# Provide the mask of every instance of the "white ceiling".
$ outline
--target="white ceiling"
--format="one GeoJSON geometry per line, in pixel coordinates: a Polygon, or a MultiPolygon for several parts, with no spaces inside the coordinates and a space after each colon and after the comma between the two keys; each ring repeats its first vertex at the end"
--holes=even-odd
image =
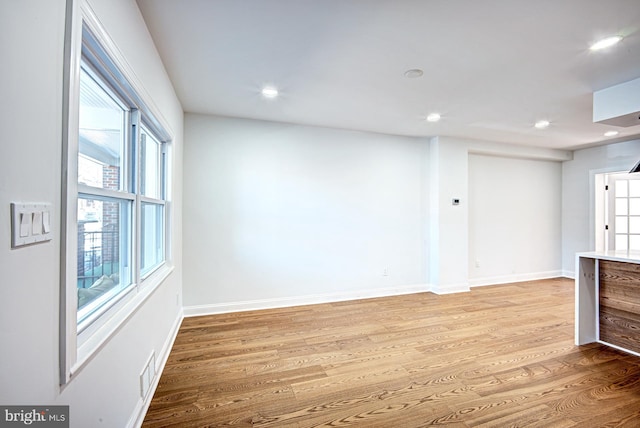
{"type": "Polygon", "coordinates": [[[554,148],[574,148],[598,143],[621,140],[640,135],[640,127],[618,128],[620,135],[612,140],[602,136],[611,126],[592,123],[592,92],[640,77],[640,0],[203,0],[137,0],[185,111],[412,136],[445,135],[554,148]],[[589,45],[602,37],[619,33],[626,37],[617,45],[601,52],[590,52],[589,45]],[[273,101],[263,98],[259,92],[266,83],[277,87],[282,95],[273,101]],[[424,75],[416,79],[405,78],[404,71],[415,68],[424,69],[424,75]],[[546,131],[533,128],[534,121],[547,118],[552,124],[546,131]],[[442,120],[435,124],[424,121],[428,112],[441,112],[442,120]]]}

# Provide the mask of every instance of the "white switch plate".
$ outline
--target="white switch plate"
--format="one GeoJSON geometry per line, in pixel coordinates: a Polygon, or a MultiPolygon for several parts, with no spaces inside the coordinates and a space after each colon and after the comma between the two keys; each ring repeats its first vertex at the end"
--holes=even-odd
{"type": "Polygon", "coordinates": [[[12,248],[16,248],[27,245],[48,241],[52,239],[51,233],[52,229],[51,218],[52,220],[52,205],[49,203],[11,203],[11,223],[12,248]]]}

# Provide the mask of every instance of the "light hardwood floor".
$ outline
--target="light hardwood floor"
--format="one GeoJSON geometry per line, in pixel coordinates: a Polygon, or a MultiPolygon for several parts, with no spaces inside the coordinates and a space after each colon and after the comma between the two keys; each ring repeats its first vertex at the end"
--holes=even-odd
{"type": "Polygon", "coordinates": [[[428,293],[269,310],[186,318],[182,325],[147,414],[143,427],[202,427],[207,426],[272,427],[354,426],[402,428],[444,425],[452,427],[508,427],[512,426],[587,427],[640,427],[640,358],[596,344],[579,347],[573,346],[574,287],[572,279],[557,279],[477,288],[468,293],[440,296],[428,293]]]}

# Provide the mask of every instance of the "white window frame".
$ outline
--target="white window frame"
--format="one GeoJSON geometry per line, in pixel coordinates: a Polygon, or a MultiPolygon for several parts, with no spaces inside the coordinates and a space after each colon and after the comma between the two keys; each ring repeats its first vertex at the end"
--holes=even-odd
{"type": "Polygon", "coordinates": [[[172,134],[169,127],[136,75],[102,26],[86,0],[67,0],[64,64],[63,147],[63,162],[61,218],[60,331],[60,383],[63,387],[78,373],[135,312],[172,271],[171,249],[171,148],[172,134]],[[83,40],[88,41],[94,60],[99,63],[101,78],[126,88],[126,94],[137,110],[132,112],[133,119],[144,125],[160,141],[165,161],[164,195],[159,199],[146,198],[140,195],[138,182],[132,190],[133,196],[124,192],[119,198],[132,201],[133,207],[131,222],[133,228],[132,243],[132,285],[118,295],[112,303],[80,328],[77,319],[77,213],[78,195],[110,197],[112,191],[78,184],[77,162],[79,147],[79,107],[81,63],[83,56],[83,40]],[[140,272],[140,215],[141,203],[146,200],[164,205],[164,260],[143,276],[140,272]],[[144,112],[143,119],[138,112],[144,112]]]}
{"type": "Polygon", "coordinates": [[[637,214],[630,214],[629,211],[626,215],[616,216],[616,199],[626,199],[628,202],[631,196],[621,197],[616,196],[616,187],[618,181],[626,181],[628,185],[632,181],[636,181],[640,179],[636,174],[631,174],[626,171],[622,172],[612,173],[605,175],[606,190],[605,221],[607,226],[605,230],[606,249],[610,250],[627,251],[636,251],[638,249],[630,250],[630,236],[638,236],[638,233],[631,233],[629,225],[630,218],[634,217],[637,218],[637,214]],[[625,217],[627,224],[627,232],[622,232],[617,231],[617,225],[616,221],[617,217],[625,217]],[[626,249],[617,248],[616,241],[616,236],[624,236],[626,241],[626,249]]]}

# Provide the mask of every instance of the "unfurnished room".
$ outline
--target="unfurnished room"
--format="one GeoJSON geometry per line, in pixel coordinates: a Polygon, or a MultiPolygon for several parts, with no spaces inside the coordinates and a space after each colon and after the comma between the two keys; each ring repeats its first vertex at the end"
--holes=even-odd
{"type": "Polygon", "coordinates": [[[3,113],[0,152],[0,344],[0,426],[95,428],[238,427],[640,427],[640,2],[636,0],[486,0],[4,0],[0,2],[3,113]]]}

